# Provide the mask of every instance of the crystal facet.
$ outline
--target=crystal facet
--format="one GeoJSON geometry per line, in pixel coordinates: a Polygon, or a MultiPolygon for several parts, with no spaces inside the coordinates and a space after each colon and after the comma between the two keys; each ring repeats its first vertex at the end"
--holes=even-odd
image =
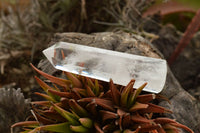
{"type": "Polygon", "coordinates": [[[97,48],[70,43],[60,42],[44,50],[43,52],[48,59],[52,64],[57,69],[92,78],[108,82],[112,77],[114,83],[126,86],[131,79],[135,79],[136,81],[134,87],[135,88],[140,86],[147,81],[148,85],[143,89],[146,91],[155,93],[159,93],[163,88],[165,83],[167,71],[167,65],[165,60],[148,57],[141,56],[124,53],[108,50],[97,48]]]}

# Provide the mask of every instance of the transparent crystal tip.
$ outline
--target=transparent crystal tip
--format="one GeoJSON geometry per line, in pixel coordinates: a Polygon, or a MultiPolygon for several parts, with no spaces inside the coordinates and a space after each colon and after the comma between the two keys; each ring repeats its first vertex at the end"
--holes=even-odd
{"type": "Polygon", "coordinates": [[[62,42],[60,42],[44,50],[43,52],[47,58],[55,68],[65,71],[96,79],[108,82],[112,77],[114,83],[126,86],[131,79],[135,79],[136,80],[134,88],[138,88],[140,86],[147,81],[148,85],[143,90],[150,92],[157,93],[161,92],[165,84],[166,77],[167,71],[167,65],[166,60],[147,57],[118,52],[114,51],[97,48],[76,44],[63,42],[62,42]]]}

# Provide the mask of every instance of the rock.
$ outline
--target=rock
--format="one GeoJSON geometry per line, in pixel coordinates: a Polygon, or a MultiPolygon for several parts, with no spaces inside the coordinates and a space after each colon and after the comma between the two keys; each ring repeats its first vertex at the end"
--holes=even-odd
{"type": "MultiPolygon", "coordinates": [[[[180,83],[183,88],[188,91],[195,97],[195,93],[200,93],[197,89],[198,86],[200,86],[200,77],[199,79],[200,71],[200,67],[199,69],[200,63],[200,32],[197,32],[194,36],[191,41],[181,53],[171,66],[171,69],[173,73],[180,83]]],[[[167,59],[170,57],[178,44],[180,39],[183,34],[183,33],[177,31],[177,29],[172,25],[165,25],[156,32],[159,37],[159,38],[153,41],[153,45],[160,50],[164,57],[167,59]]],[[[153,33],[155,32],[151,31],[149,31],[153,33]]]]}
{"type": "Polygon", "coordinates": [[[157,47],[164,56],[167,60],[168,59],[174,50],[179,41],[180,37],[180,34],[182,33],[177,32],[176,28],[172,25],[169,24],[169,25],[164,26],[157,31],[158,32],[157,35],[159,35],[159,38],[153,41],[153,45],[157,47]]]}
{"type": "MultiPolygon", "coordinates": [[[[51,45],[52,45],[56,42],[61,41],[80,44],[102,48],[112,50],[139,55],[157,58],[163,58],[162,54],[147,41],[140,36],[128,33],[120,32],[115,33],[111,32],[105,32],[101,33],[97,33],[88,35],[89,34],[75,33],[61,33],[55,34],[55,36],[50,44],[51,45]]],[[[198,103],[196,99],[183,89],[169,68],[168,67],[168,71],[166,83],[165,87],[161,93],[163,95],[167,97],[171,101],[171,105],[164,101],[159,103],[161,105],[175,112],[171,115],[169,114],[168,116],[187,126],[191,128],[196,132],[194,133],[200,133],[199,124],[200,126],[200,103],[198,103]]],[[[45,72],[45,67],[41,67],[45,72]]]]}
{"type": "Polygon", "coordinates": [[[199,75],[200,75],[200,38],[200,32],[197,32],[194,36],[190,43],[183,51],[171,67],[171,68],[179,81],[182,83],[183,88],[185,88],[187,90],[192,89],[196,89],[197,91],[197,87],[200,86],[200,80],[198,76],[199,75]],[[184,62],[184,66],[183,64],[184,62]],[[183,72],[184,70],[184,74],[183,72]]]}

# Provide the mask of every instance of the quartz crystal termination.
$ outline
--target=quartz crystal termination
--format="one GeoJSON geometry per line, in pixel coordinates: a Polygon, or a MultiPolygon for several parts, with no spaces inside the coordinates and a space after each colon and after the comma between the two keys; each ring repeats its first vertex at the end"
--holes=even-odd
{"type": "Polygon", "coordinates": [[[150,92],[157,93],[161,92],[165,84],[166,77],[167,71],[167,65],[165,60],[153,58],[124,53],[108,50],[97,48],[76,44],[63,42],[59,42],[54,45],[44,50],[43,52],[47,58],[55,68],[61,70],[88,77],[108,82],[112,78],[115,83],[121,85],[126,86],[131,79],[136,79],[134,88],[138,88],[140,86],[147,81],[148,84],[144,90],[150,92]]]}

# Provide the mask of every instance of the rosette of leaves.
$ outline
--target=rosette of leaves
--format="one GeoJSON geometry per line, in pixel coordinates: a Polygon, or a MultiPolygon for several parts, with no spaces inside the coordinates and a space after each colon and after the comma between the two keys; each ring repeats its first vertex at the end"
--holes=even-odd
{"type": "MultiPolygon", "coordinates": [[[[25,117],[29,114],[26,112],[28,112],[30,108],[29,103],[30,105],[30,99],[25,99],[23,93],[22,93],[20,88],[16,89],[12,88],[0,88],[0,132],[3,133],[10,133],[10,126],[15,123],[21,121],[25,120],[25,117]]],[[[15,129],[15,133],[17,130],[19,129],[15,129]]]]}
{"type": "Polygon", "coordinates": [[[152,117],[154,113],[172,113],[171,111],[157,105],[151,103],[152,100],[156,98],[163,98],[158,95],[152,94],[140,94],[142,90],[146,85],[146,82],[140,87],[136,89],[133,88],[135,80],[131,80],[126,87],[114,85],[113,81],[110,79],[109,85],[100,81],[81,76],[75,75],[67,72],[63,72],[67,78],[65,79],[58,78],[47,74],[39,70],[32,65],[33,68],[40,74],[51,81],[53,87],[50,86],[37,77],[35,77],[38,83],[47,94],[35,93],[43,97],[48,101],[38,101],[32,102],[32,114],[34,115],[29,117],[29,121],[21,122],[15,124],[11,127],[22,126],[24,131],[20,133],[36,133],[40,131],[46,131],[50,133],[54,132],[59,133],[122,133],[179,133],[181,128],[191,133],[194,131],[172,119],[159,117],[152,117]]]}

